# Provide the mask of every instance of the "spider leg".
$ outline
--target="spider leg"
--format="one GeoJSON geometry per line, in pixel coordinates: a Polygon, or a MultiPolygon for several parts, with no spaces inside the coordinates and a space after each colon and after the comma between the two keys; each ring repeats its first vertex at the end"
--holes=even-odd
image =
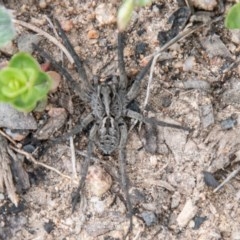
{"type": "Polygon", "coordinates": [[[63,30],[58,20],[56,19],[55,18],[55,22],[57,26],[59,33],[59,35],[63,41],[64,44],[67,49],[73,58],[75,63],[77,67],[78,72],[82,80],[84,85],[89,87],[89,83],[87,77],[86,72],[83,65],[83,62],[77,54],[69,40],[67,36],[63,30]]]}
{"type": "Polygon", "coordinates": [[[146,118],[141,114],[137,112],[133,111],[129,109],[127,109],[125,113],[125,116],[135,119],[141,122],[153,124],[164,127],[166,127],[180,129],[187,131],[191,131],[193,129],[190,129],[190,128],[175,124],[173,124],[162,121],[152,118],[146,118]]]}
{"type": "Polygon", "coordinates": [[[86,117],[79,122],[81,123],[77,125],[72,129],[71,129],[69,133],[67,133],[62,137],[56,138],[52,140],[52,143],[55,144],[62,142],[66,140],[70,137],[74,135],[78,134],[82,132],[84,128],[86,128],[90,123],[94,121],[94,117],[90,112],[90,115],[89,113],[86,117]]]}
{"type": "Polygon", "coordinates": [[[130,223],[128,231],[126,236],[131,232],[132,228],[132,219],[133,215],[132,210],[132,205],[130,200],[129,191],[129,187],[126,170],[126,148],[128,132],[127,133],[127,128],[126,124],[122,121],[120,127],[119,126],[121,135],[119,147],[119,163],[120,177],[122,188],[126,198],[126,200],[128,215],[130,219],[130,223]]]}
{"type": "Polygon", "coordinates": [[[141,81],[144,77],[150,68],[152,63],[153,58],[151,58],[151,59],[145,67],[139,72],[134,81],[130,89],[127,94],[127,98],[129,101],[129,102],[134,99],[135,99],[138,93],[139,93],[141,81]]]}
{"type": "Polygon", "coordinates": [[[127,85],[127,77],[125,69],[124,54],[123,55],[124,49],[124,34],[121,32],[119,32],[118,35],[118,63],[120,74],[120,84],[119,84],[121,89],[126,89],[127,85]]]}
{"type": "Polygon", "coordinates": [[[80,194],[84,186],[87,174],[89,165],[90,165],[90,161],[93,149],[94,142],[93,141],[94,138],[96,134],[98,127],[97,123],[96,125],[95,123],[91,130],[89,136],[89,140],[87,150],[87,155],[81,171],[81,176],[77,190],[74,193],[73,191],[72,200],[72,213],[75,211],[76,205],[81,199],[79,198],[81,197],[80,194]]]}
{"type": "Polygon", "coordinates": [[[76,90],[76,94],[77,92],[78,94],[83,101],[88,103],[89,101],[88,97],[87,96],[86,91],[80,88],[79,84],[73,79],[69,72],[58,63],[45,51],[37,45],[33,43],[32,45],[34,49],[35,50],[44,58],[51,62],[51,63],[55,69],[69,81],[70,81],[71,85],[72,85],[71,88],[72,89],[76,90]]]}

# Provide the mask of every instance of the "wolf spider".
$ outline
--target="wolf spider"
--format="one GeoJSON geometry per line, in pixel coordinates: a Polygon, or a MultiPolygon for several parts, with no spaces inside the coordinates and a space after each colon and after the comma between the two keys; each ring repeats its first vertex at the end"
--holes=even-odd
{"type": "MultiPolygon", "coordinates": [[[[58,33],[65,46],[72,56],[76,65],[77,70],[80,76],[81,84],[81,88],[68,72],[43,50],[34,44],[35,51],[36,49],[42,57],[48,59],[56,70],[60,72],[73,86],[82,101],[90,106],[92,111],[84,118],[80,122],[71,132],[65,135],[64,139],[71,136],[82,132],[89,124],[93,124],[89,134],[89,140],[87,150],[88,154],[85,160],[79,185],[72,199],[72,210],[74,211],[76,205],[80,198],[80,193],[83,189],[93,149],[94,144],[105,154],[109,155],[118,150],[119,156],[120,184],[125,195],[128,214],[130,221],[129,232],[132,228],[132,207],[129,195],[129,188],[126,173],[126,147],[128,135],[128,130],[125,118],[131,118],[144,123],[156,124],[161,126],[189,130],[188,128],[177,125],[164,122],[153,119],[146,118],[141,114],[131,109],[130,105],[137,96],[140,90],[141,81],[148,71],[152,62],[152,58],[148,63],[137,75],[131,85],[128,82],[128,78],[126,73],[123,53],[124,47],[124,40],[123,42],[124,33],[118,32],[118,58],[119,76],[115,75],[108,77],[104,82],[88,81],[86,72],[83,66],[83,60],[77,55],[65,33],[62,29],[57,19],[56,22],[58,33]]],[[[54,142],[59,142],[58,139],[54,142]]]]}

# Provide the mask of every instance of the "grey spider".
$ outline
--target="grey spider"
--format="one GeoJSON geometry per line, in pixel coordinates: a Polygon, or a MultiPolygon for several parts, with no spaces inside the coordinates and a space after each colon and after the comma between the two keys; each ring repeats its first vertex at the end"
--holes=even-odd
{"type": "Polygon", "coordinates": [[[65,69],[54,60],[44,51],[39,47],[34,45],[35,50],[37,50],[41,56],[49,60],[56,69],[72,84],[72,88],[77,92],[82,101],[90,106],[92,111],[84,118],[80,122],[69,134],[66,134],[65,139],[70,136],[82,132],[89,124],[93,124],[89,134],[88,153],[82,171],[82,175],[80,179],[79,185],[72,199],[72,210],[74,211],[76,205],[80,198],[80,193],[83,189],[94,144],[105,154],[109,155],[118,149],[119,156],[120,184],[125,195],[128,214],[130,221],[129,232],[132,228],[132,207],[129,195],[126,168],[126,147],[128,135],[128,130],[125,118],[131,118],[144,123],[156,124],[162,126],[188,130],[188,128],[173,124],[167,123],[153,119],[146,118],[140,113],[130,109],[129,105],[137,96],[140,89],[141,81],[148,71],[152,62],[152,58],[148,63],[136,76],[132,84],[129,84],[125,69],[124,57],[123,55],[124,43],[123,39],[124,33],[118,32],[118,58],[119,76],[111,76],[103,82],[99,83],[95,81],[88,81],[86,72],[83,66],[83,60],[77,55],[65,33],[62,29],[57,19],[56,22],[58,32],[65,46],[71,54],[74,60],[81,81],[80,86],[65,69]]]}

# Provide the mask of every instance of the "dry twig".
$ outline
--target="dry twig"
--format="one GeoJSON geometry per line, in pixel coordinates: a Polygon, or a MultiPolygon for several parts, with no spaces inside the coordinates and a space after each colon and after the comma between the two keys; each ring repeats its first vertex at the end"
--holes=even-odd
{"type": "Polygon", "coordinates": [[[23,155],[29,160],[34,163],[34,164],[39,165],[56,173],[61,176],[70,180],[76,184],[78,184],[78,181],[74,180],[69,176],[62,173],[58,170],[53,167],[50,166],[46,164],[39,162],[29,153],[23,150],[17,148],[13,146],[10,146],[10,148],[19,153],[23,155]]]}
{"type": "Polygon", "coordinates": [[[215,193],[227,183],[233,178],[240,172],[240,165],[238,168],[231,173],[230,174],[219,186],[215,188],[213,192],[215,193]]]}
{"type": "Polygon", "coordinates": [[[144,101],[143,110],[147,106],[150,94],[150,88],[152,81],[154,68],[159,57],[162,53],[162,52],[166,50],[172,45],[175,43],[184,39],[201,28],[214,22],[216,22],[222,19],[222,16],[215,19],[210,22],[206,22],[192,28],[189,28],[184,31],[180,32],[177,36],[172,39],[163,46],[155,53],[150,56],[153,57],[153,60],[151,65],[150,72],[147,89],[146,96],[144,101]]]}
{"type": "Polygon", "coordinates": [[[39,28],[31,24],[20,20],[14,19],[13,22],[18,25],[22,26],[31,30],[43,36],[54,44],[63,51],[71,64],[75,63],[71,55],[62,43],[60,43],[57,39],[46,32],[45,32],[39,28]]]}

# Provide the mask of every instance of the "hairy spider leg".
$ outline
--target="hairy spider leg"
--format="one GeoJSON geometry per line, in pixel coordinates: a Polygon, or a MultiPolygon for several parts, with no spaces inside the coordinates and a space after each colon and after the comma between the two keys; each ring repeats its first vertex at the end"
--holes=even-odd
{"type": "Polygon", "coordinates": [[[92,155],[94,143],[94,138],[98,129],[98,125],[97,124],[93,124],[95,125],[91,128],[89,136],[89,140],[87,150],[87,155],[85,158],[84,164],[83,164],[81,172],[81,176],[78,187],[74,193],[73,191],[72,202],[72,213],[74,212],[77,204],[81,199],[81,192],[84,186],[90,163],[90,160],[92,155]]]}
{"type": "Polygon", "coordinates": [[[153,58],[150,59],[152,60],[149,60],[148,64],[139,72],[134,80],[134,81],[127,94],[127,98],[129,101],[129,102],[136,98],[140,90],[141,82],[141,81],[144,77],[148,71],[151,66],[153,58]]]}
{"type": "Polygon", "coordinates": [[[77,67],[77,70],[85,87],[89,87],[90,85],[89,80],[88,82],[87,75],[85,69],[83,65],[83,62],[77,54],[69,40],[67,36],[63,30],[58,20],[56,19],[55,18],[55,22],[56,24],[58,29],[58,33],[62,40],[64,44],[64,45],[67,49],[73,58],[74,61],[77,67]]]}
{"type": "Polygon", "coordinates": [[[119,162],[120,178],[123,191],[126,198],[126,200],[128,215],[130,219],[130,223],[128,231],[126,235],[127,236],[132,230],[132,216],[133,218],[132,205],[130,200],[129,191],[129,187],[127,175],[126,170],[126,148],[128,133],[126,124],[123,120],[121,121],[120,119],[119,125],[120,133],[121,139],[120,137],[119,150],[119,162]]]}
{"type": "Polygon", "coordinates": [[[126,89],[127,85],[127,76],[125,68],[124,55],[124,33],[120,32],[118,34],[118,64],[120,75],[120,80],[119,85],[121,89],[126,89]]]}
{"type": "Polygon", "coordinates": [[[124,114],[128,117],[131,118],[135,119],[141,122],[153,124],[164,127],[166,127],[180,129],[187,131],[191,131],[191,129],[190,128],[175,124],[169,123],[152,118],[146,118],[141,114],[137,112],[133,111],[129,109],[127,109],[124,114]]]}
{"type": "Polygon", "coordinates": [[[64,134],[64,136],[63,137],[55,138],[53,141],[52,139],[52,143],[56,144],[62,142],[66,140],[70,137],[77,134],[81,133],[90,123],[94,121],[94,117],[92,113],[91,113],[86,116],[86,117],[79,121],[81,122],[75,126],[75,127],[71,129],[69,133],[64,134]]]}
{"type": "Polygon", "coordinates": [[[89,103],[89,100],[87,96],[86,91],[85,91],[79,87],[79,85],[72,77],[69,72],[58,63],[45,51],[37,45],[33,43],[32,45],[34,50],[36,50],[40,55],[41,56],[46,59],[50,62],[51,62],[52,66],[62,75],[72,84],[71,89],[75,89],[73,90],[78,94],[82,101],[89,103]]]}

